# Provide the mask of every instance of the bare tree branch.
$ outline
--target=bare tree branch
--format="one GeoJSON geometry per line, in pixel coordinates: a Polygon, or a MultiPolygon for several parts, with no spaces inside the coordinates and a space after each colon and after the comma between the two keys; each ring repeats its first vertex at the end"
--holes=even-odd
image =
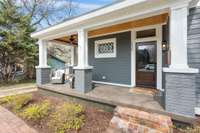
{"type": "Polygon", "coordinates": [[[53,0],[20,0],[24,9],[26,14],[29,14],[32,19],[32,24],[33,26],[50,25],[57,23],[66,19],[67,18],[72,16],[75,9],[75,5],[74,0],[59,0],[61,1],[53,0]]]}

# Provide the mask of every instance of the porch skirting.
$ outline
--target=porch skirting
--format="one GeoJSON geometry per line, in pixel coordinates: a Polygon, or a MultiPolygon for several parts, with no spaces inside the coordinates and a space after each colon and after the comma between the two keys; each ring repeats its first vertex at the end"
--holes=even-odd
{"type": "Polygon", "coordinates": [[[187,116],[194,117],[195,115],[194,109],[196,105],[196,74],[176,73],[165,73],[165,107],[166,111],[171,112],[175,114],[178,114],[187,116]]]}

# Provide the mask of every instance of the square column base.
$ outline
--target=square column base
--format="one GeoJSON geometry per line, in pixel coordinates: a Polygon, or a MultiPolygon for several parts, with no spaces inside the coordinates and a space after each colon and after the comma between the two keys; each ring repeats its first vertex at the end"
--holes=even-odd
{"type": "Polygon", "coordinates": [[[40,85],[50,83],[50,79],[51,75],[50,77],[51,72],[51,68],[50,67],[44,68],[36,67],[36,81],[37,85],[40,85]]]}
{"type": "Polygon", "coordinates": [[[92,90],[92,69],[75,69],[75,84],[74,84],[75,86],[75,90],[80,91],[78,92],[86,93],[92,90]]]}
{"type": "Polygon", "coordinates": [[[165,107],[166,111],[181,115],[190,117],[194,117],[195,115],[194,109],[196,105],[196,74],[188,73],[172,73],[168,72],[166,73],[165,74],[165,107]]]}

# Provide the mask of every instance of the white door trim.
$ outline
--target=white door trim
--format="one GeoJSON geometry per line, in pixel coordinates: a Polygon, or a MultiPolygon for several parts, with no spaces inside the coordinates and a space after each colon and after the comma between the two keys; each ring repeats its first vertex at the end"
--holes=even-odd
{"type": "Polygon", "coordinates": [[[162,24],[158,25],[155,25],[143,27],[133,29],[132,31],[131,38],[132,42],[131,55],[131,76],[132,86],[136,86],[136,43],[140,42],[155,41],[157,42],[157,71],[157,75],[156,88],[159,90],[163,91],[162,86],[162,24]],[[139,39],[136,39],[136,32],[142,30],[152,29],[155,28],[156,30],[156,35],[155,37],[151,37],[139,39]]]}

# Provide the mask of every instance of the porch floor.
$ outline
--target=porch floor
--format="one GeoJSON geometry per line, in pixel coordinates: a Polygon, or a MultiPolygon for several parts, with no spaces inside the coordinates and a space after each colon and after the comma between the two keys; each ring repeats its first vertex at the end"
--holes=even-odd
{"type": "Polygon", "coordinates": [[[161,105],[156,99],[155,101],[155,96],[147,92],[147,94],[137,93],[133,91],[131,91],[132,89],[124,87],[113,86],[109,85],[105,85],[95,84],[95,86],[93,90],[89,92],[84,94],[79,92],[74,89],[70,89],[70,87],[66,84],[62,85],[56,84],[47,84],[39,86],[40,89],[48,90],[54,92],[60,93],[62,94],[80,98],[106,104],[117,106],[122,106],[131,107],[139,109],[151,111],[149,110],[156,111],[164,111],[164,109],[161,105]]]}
{"type": "Polygon", "coordinates": [[[151,90],[147,90],[147,93],[143,90],[148,88],[142,88],[142,91],[138,91],[138,88],[131,88],[115,86],[98,84],[95,84],[93,90],[87,93],[82,93],[70,88],[69,85],[65,84],[61,85],[62,84],[44,84],[46,85],[42,85],[38,86],[39,89],[63,95],[73,97],[84,100],[98,103],[103,104],[109,105],[113,107],[117,106],[121,106],[133,108],[152,113],[157,113],[170,116],[174,120],[175,120],[188,123],[192,123],[194,122],[194,118],[184,116],[175,114],[165,111],[165,110],[161,104],[162,102],[161,97],[156,93],[158,92],[151,92],[151,90]]]}

